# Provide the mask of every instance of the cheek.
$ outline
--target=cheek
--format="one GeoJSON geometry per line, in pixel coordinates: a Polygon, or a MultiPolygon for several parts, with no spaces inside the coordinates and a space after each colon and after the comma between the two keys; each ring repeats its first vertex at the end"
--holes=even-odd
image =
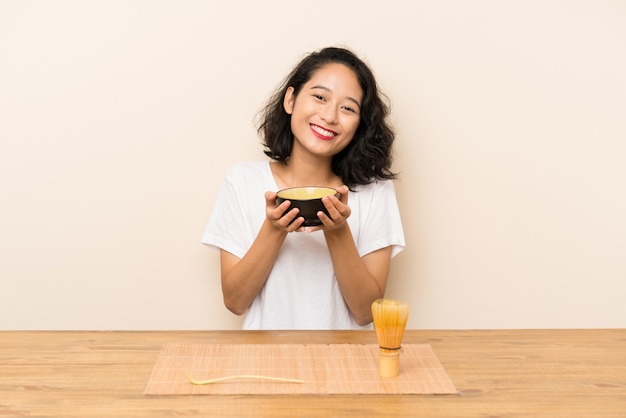
{"type": "Polygon", "coordinates": [[[299,138],[303,136],[301,135],[305,135],[307,134],[302,131],[305,129],[305,125],[302,120],[293,114],[291,116],[290,122],[290,126],[291,132],[293,136],[299,138]]]}
{"type": "Polygon", "coordinates": [[[360,124],[360,119],[355,119],[357,120],[351,119],[353,120],[349,120],[346,125],[345,125],[352,134],[353,135],[355,134],[360,124]]]}

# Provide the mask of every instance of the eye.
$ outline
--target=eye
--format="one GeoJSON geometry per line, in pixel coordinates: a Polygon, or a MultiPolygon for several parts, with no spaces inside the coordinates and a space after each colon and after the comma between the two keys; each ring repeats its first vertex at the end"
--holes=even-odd
{"type": "Polygon", "coordinates": [[[342,106],[343,109],[349,112],[353,113],[357,113],[356,109],[353,108],[349,106],[342,106]]]}
{"type": "Polygon", "coordinates": [[[313,97],[317,99],[318,100],[322,101],[326,101],[326,99],[321,95],[317,94],[313,94],[313,97]]]}

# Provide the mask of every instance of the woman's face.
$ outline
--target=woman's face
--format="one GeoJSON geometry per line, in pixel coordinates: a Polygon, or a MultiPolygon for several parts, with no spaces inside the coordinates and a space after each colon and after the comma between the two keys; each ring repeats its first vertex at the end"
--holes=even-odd
{"type": "Polygon", "coordinates": [[[294,143],[293,152],[305,152],[324,157],[331,157],[345,148],[353,138],[360,121],[360,108],[362,101],[363,93],[356,75],[351,69],[342,64],[332,63],[323,66],[314,72],[310,80],[303,85],[299,93],[295,97],[293,87],[289,87],[284,98],[284,107],[286,112],[291,115],[291,129],[294,136],[294,143]]]}

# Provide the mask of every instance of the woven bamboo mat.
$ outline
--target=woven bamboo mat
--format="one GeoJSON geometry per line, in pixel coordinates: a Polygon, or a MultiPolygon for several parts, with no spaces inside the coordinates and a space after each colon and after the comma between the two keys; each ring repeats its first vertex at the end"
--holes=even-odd
{"type": "Polygon", "coordinates": [[[429,345],[425,344],[407,344],[403,346],[400,358],[400,375],[393,378],[381,378],[378,373],[379,348],[372,344],[169,344],[162,347],[144,392],[145,395],[218,394],[225,395],[248,394],[457,394],[456,389],[429,345]],[[192,385],[187,379],[186,374],[198,380],[202,380],[237,375],[257,375],[304,380],[304,383],[277,382],[253,378],[241,378],[204,385],[192,385]]]}

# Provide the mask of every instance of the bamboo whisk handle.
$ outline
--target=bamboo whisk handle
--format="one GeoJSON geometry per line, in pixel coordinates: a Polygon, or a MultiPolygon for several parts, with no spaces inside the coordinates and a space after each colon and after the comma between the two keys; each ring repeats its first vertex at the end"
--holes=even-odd
{"type": "Polygon", "coordinates": [[[400,350],[398,349],[391,350],[383,348],[380,348],[379,365],[379,373],[381,377],[397,377],[399,373],[399,368],[400,350]]]}

